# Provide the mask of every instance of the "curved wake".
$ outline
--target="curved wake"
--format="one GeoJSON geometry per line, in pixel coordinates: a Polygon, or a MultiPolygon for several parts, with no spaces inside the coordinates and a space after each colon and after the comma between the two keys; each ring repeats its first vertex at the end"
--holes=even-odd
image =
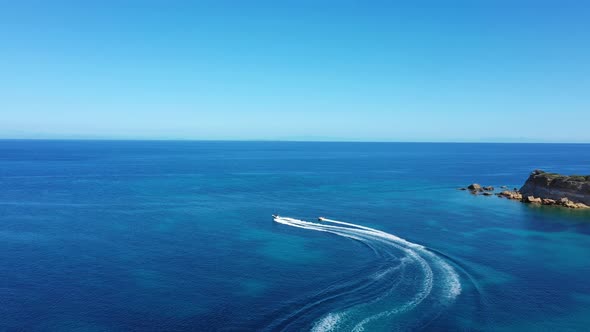
{"type": "Polygon", "coordinates": [[[309,319],[308,315],[313,309],[328,301],[334,301],[341,304],[336,310],[321,314],[309,324],[308,329],[319,332],[332,331],[347,331],[402,330],[419,328],[425,326],[442,312],[446,306],[450,305],[461,292],[461,285],[459,277],[453,267],[440,257],[422,246],[405,240],[394,235],[368,227],[345,222],[322,218],[322,223],[311,222],[285,217],[275,217],[275,222],[294,227],[330,233],[358,241],[368,246],[385,262],[360,282],[343,286],[339,289],[326,290],[324,294],[318,294],[319,300],[313,301],[290,314],[286,321],[273,329],[287,330],[299,320],[309,319]]]}

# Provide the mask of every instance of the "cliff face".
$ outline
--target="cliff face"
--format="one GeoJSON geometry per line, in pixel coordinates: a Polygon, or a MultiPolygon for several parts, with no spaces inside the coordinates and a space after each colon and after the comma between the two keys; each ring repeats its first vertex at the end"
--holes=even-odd
{"type": "Polygon", "coordinates": [[[539,170],[535,170],[529,177],[525,183],[519,191],[524,196],[532,196],[558,200],[565,197],[574,202],[590,205],[590,176],[566,176],[553,173],[549,173],[539,170]]]}

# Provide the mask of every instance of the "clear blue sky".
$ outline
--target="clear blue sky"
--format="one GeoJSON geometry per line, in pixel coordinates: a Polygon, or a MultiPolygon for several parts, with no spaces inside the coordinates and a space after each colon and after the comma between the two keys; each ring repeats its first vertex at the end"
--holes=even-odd
{"type": "Polygon", "coordinates": [[[301,140],[453,141],[489,141],[590,142],[590,1],[553,1],[407,1],[404,5],[386,1],[107,1],[18,1],[1,1],[0,12],[0,138],[296,139],[301,140]]]}

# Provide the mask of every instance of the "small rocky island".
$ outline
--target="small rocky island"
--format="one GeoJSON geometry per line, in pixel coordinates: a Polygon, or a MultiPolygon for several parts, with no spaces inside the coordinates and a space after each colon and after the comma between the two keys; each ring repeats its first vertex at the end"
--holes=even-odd
{"type": "Polygon", "coordinates": [[[494,192],[494,188],[490,186],[482,186],[475,183],[470,185],[466,188],[458,188],[461,190],[468,190],[473,194],[481,194],[486,196],[490,196],[494,195],[527,203],[546,205],[554,205],[577,209],[590,208],[590,176],[581,176],[577,175],[567,176],[554,173],[550,173],[540,170],[534,170],[524,184],[520,189],[515,188],[511,191],[505,186],[502,187],[502,191],[498,193],[494,192]]]}

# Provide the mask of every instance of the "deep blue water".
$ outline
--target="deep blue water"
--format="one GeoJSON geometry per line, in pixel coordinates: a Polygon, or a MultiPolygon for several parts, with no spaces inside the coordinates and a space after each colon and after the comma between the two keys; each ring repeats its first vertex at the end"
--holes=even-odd
{"type": "Polygon", "coordinates": [[[349,329],[351,323],[368,319],[366,330],[583,331],[590,325],[590,214],[586,212],[526,205],[494,197],[473,196],[455,189],[473,182],[497,186],[520,186],[534,168],[571,174],[590,174],[590,145],[349,143],[103,141],[0,141],[0,331],[229,331],[349,329]],[[312,222],[319,216],[370,227],[404,239],[416,245],[376,238],[349,238],[336,234],[272,222],[273,213],[312,222]],[[460,290],[451,288],[454,275],[458,278],[460,290]]]}

